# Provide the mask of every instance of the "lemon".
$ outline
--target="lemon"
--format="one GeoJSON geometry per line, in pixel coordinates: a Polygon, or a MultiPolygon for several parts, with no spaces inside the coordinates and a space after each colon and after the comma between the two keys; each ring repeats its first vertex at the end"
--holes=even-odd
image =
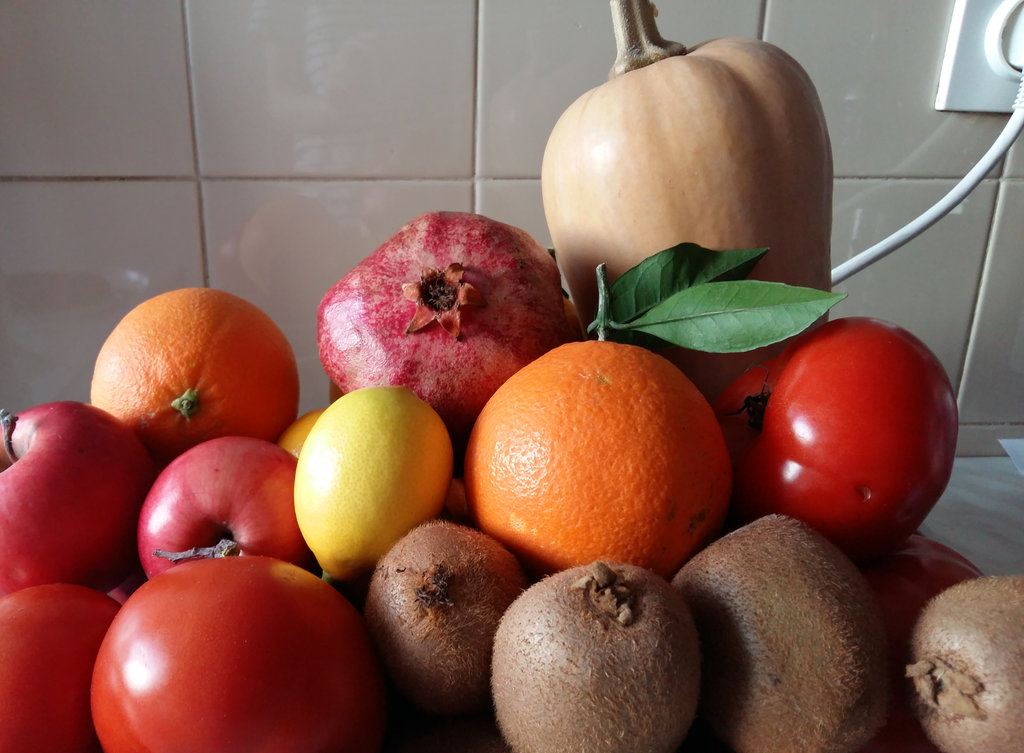
{"type": "Polygon", "coordinates": [[[284,430],[277,440],[277,444],[297,458],[304,442],[317,419],[326,409],[322,408],[309,411],[300,416],[284,430]]]}
{"type": "Polygon", "coordinates": [[[335,580],[349,580],[370,570],[390,546],[415,526],[440,515],[452,477],[454,452],[448,430],[436,411],[406,387],[366,387],[345,394],[326,408],[310,429],[298,458],[295,485],[295,509],[299,529],[323,570],[335,580]]]}

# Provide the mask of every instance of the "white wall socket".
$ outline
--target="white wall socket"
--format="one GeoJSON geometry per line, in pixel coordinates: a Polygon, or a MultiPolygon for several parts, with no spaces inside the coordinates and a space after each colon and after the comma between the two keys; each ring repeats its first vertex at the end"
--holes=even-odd
{"type": "Polygon", "coordinates": [[[1021,63],[1010,50],[1019,48],[1019,38],[1024,32],[1024,0],[955,0],[939,81],[935,109],[942,111],[1010,113],[1020,82],[1020,71],[1013,69],[1021,63]]]}

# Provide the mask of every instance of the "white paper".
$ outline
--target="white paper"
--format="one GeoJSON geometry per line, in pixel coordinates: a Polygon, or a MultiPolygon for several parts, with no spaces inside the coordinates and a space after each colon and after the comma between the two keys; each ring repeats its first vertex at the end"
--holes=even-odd
{"type": "Polygon", "coordinates": [[[1017,470],[1020,474],[1024,475],[1024,438],[1018,438],[1014,439],[1000,439],[999,442],[1013,462],[1017,470]]]}

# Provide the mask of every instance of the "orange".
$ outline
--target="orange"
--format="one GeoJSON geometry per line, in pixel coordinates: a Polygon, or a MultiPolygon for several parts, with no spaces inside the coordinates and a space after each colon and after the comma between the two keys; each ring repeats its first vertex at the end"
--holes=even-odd
{"type": "Polygon", "coordinates": [[[159,463],[165,463],[202,441],[225,435],[251,436],[273,441],[295,420],[298,411],[299,379],[295,355],[285,335],[265,312],[251,302],[222,290],[198,287],[173,290],[147,299],[128,312],[115,326],[98,352],[91,385],[91,402],[129,424],[159,463]]]}
{"type": "Polygon", "coordinates": [[[496,391],[480,413],[470,437],[465,460],[464,477],[470,513],[475,525],[510,548],[535,577],[600,559],[635,564],[670,577],[692,554],[717,534],[725,520],[732,483],[730,460],[720,426],[709,403],[683,372],[662,356],[636,346],[589,340],[560,345],[519,370],[496,391]]]}
{"type": "Polygon", "coordinates": [[[277,440],[277,444],[297,458],[306,438],[316,421],[324,412],[326,407],[309,411],[296,418],[282,433],[277,440]]]}

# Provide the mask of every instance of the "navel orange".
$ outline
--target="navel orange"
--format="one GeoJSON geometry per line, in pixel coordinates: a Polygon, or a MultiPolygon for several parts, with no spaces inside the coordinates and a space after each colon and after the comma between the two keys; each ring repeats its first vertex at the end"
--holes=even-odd
{"type": "Polygon", "coordinates": [[[288,340],[270,316],[251,302],[222,290],[198,287],[168,291],[143,301],[121,319],[104,342],[97,357],[91,385],[91,402],[131,425],[158,463],[164,464],[199,442],[225,435],[255,436],[273,442],[298,417],[299,377],[294,353],[288,340]]]}
{"type": "Polygon", "coordinates": [[[731,468],[723,434],[708,402],[683,372],[663,357],[638,346],[590,340],[560,345],[519,370],[500,387],[482,409],[470,436],[465,462],[465,481],[470,513],[476,526],[503,542],[536,577],[599,559],[636,564],[669,577],[700,547],[716,535],[724,522],[731,490],[731,468]]]}
{"type": "Polygon", "coordinates": [[[277,444],[297,458],[304,443],[317,419],[323,414],[326,408],[320,408],[306,412],[294,420],[281,434],[277,439],[277,444]]]}

